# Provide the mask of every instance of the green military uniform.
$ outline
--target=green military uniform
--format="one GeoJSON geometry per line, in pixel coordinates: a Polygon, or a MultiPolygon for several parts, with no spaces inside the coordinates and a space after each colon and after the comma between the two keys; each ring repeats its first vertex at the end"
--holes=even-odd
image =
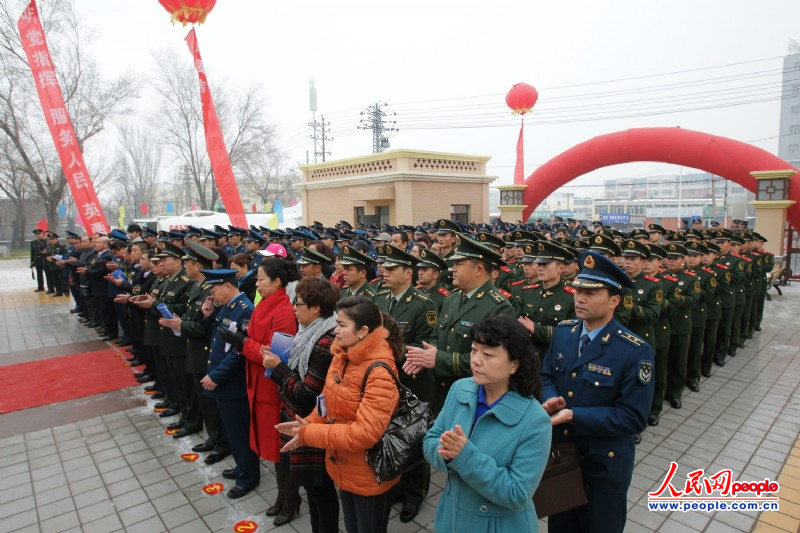
{"type": "MultiPolygon", "coordinates": [[[[679,408],[686,379],[686,369],[689,344],[692,327],[692,312],[697,303],[702,289],[696,274],[687,268],[674,272],[670,272],[671,276],[678,280],[671,293],[664,296],[669,300],[670,316],[670,344],[668,354],[667,397],[674,408],[679,408]]],[[[670,257],[685,257],[687,250],[680,244],[670,243],[664,247],[670,257]]]]}
{"type": "MultiPolygon", "coordinates": [[[[457,288],[446,299],[439,314],[436,330],[437,340],[437,350],[435,362],[436,395],[434,405],[434,413],[438,413],[443,405],[451,384],[456,380],[470,375],[471,329],[485,318],[494,315],[513,315],[513,307],[488,278],[485,283],[466,294],[457,288]]],[[[501,262],[500,257],[488,248],[464,237],[456,253],[453,257],[455,261],[472,258],[490,262],[501,262]]]]}
{"type": "MultiPolygon", "coordinates": [[[[56,264],[56,260],[45,260],[46,277],[48,284],[48,289],[54,290],[56,296],[64,295],[68,293],[68,289],[63,282],[60,270],[61,268],[56,264]]],[[[49,257],[57,255],[62,256],[66,253],[66,247],[57,240],[56,242],[47,244],[45,257],[49,257]]],[[[50,233],[58,239],[57,235],[50,233]]]]}
{"type": "MultiPolygon", "coordinates": [[[[678,280],[666,271],[661,271],[657,277],[661,284],[664,297],[661,303],[661,310],[655,328],[655,378],[654,393],[649,420],[649,425],[655,425],[663,408],[663,402],[666,394],[668,371],[669,349],[671,336],[670,323],[670,300],[668,296],[672,295],[677,285],[678,280]]],[[[650,245],[651,254],[657,245],[650,245]]],[[[662,248],[658,247],[666,255],[662,248]]]]}
{"type": "MultiPolygon", "coordinates": [[[[423,248],[419,252],[420,256],[417,260],[416,266],[419,268],[423,267],[428,268],[433,268],[439,271],[440,275],[447,269],[447,263],[428,249],[423,248]]],[[[450,295],[450,292],[439,279],[435,284],[427,290],[420,284],[415,287],[429,297],[434,303],[438,313],[441,309],[443,303],[446,297],[450,295]]]]}
{"type": "Polygon", "coordinates": [[[756,278],[757,272],[755,261],[751,256],[749,252],[743,252],[740,256],[744,262],[745,270],[747,274],[743,287],[745,298],[745,303],[742,312],[742,317],[740,325],[739,347],[743,347],[745,340],[752,337],[748,332],[753,300],[754,300],[754,290],[758,281],[756,278]]]}
{"type": "MultiPolygon", "coordinates": [[[[655,353],[656,349],[655,330],[661,310],[663,298],[663,290],[659,279],[640,272],[638,276],[631,276],[634,286],[627,295],[623,295],[623,307],[625,303],[625,298],[630,297],[631,315],[627,328],[650,344],[655,353]]],[[[623,241],[623,256],[638,256],[644,259],[650,259],[650,249],[644,244],[634,240],[623,241]]]]}
{"type": "MultiPolygon", "coordinates": [[[[461,229],[455,222],[445,219],[439,219],[436,223],[436,228],[437,234],[445,234],[449,233],[455,236],[458,235],[461,229]]],[[[439,280],[448,290],[452,290],[453,284],[453,280],[452,271],[448,268],[441,272],[439,280]]],[[[453,248],[445,254],[440,255],[440,258],[444,260],[446,264],[452,257],[457,246],[454,244],[453,248]]]]}
{"type": "Polygon", "coordinates": [[[742,327],[744,331],[746,339],[752,339],[754,328],[754,321],[757,314],[757,307],[763,287],[762,279],[765,277],[764,270],[765,267],[762,254],[754,249],[746,253],[751,262],[752,271],[748,286],[748,299],[749,305],[745,320],[744,315],[742,327]]]}
{"type": "MultiPolygon", "coordinates": [[[[731,264],[731,268],[732,280],[731,284],[734,290],[735,302],[730,333],[730,344],[728,350],[728,356],[734,356],[736,351],[742,344],[740,336],[742,316],[746,302],[745,286],[749,278],[749,276],[745,262],[738,254],[735,255],[731,253],[728,257],[731,264]]],[[[733,237],[732,239],[738,239],[738,237],[733,237]]]]}
{"type": "MultiPolygon", "coordinates": [[[[722,317],[722,307],[723,291],[729,291],[729,286],[725,277],[725,269],[720,268],[713,260],[710,265],[702,267],[704,270],[709,271],[714,274],[713,283],[715,289],[711,300],[707,305],[707,315],[700,370],[701,375],[709,378],[713,360],[716,356],[716,346],[719,324],[722,317]]],[[[719,247],[712,243],[707,241],[706,246],[711,252],[719,254],[719,247]]]]}
{"type": "MultiPolygon", "coordinates": [[[[346,245],[341,248],[339,256],[339,260],[342,265],[354,265],[358,267],[363,267],[368,269],[369,265],[373,262],[371,258],[350,245],[346,245]]],[[[349,287],[343,288],[340,292],[340,301],[345,298],[352,296],[365,296],[373,300],[377,293],[371,284],[366,282],[355,290],[349,287]]]]}
{"type": "MultiPolygon", "coordinates": [[[[423,342],[434,343],[435,328],[438,318],[438,311],[433,301],[426,294],[409,285],[404,291],[396,295],[389,289],[380,292],[375,298],[375,303],[381,311],[390,315],[395,319],[402,332],[404,345],[422,348],[423,342]]],[[[430,478],[430,468],[428,462],[422,462],[402,475],[397,490],[402,497],[406,506],[410,506],[417,510],[408,512],[415,514],[427,494],[430,478]]],[[[422,401],[433,402],[435,396],[434,369],[423,369],[415,375],[408,375],[399,366],[398,371],[401,382],[405,385],[422,401]]],[[[389,244],[378,247],[377,252],[380,257],[385,258],[384,268],[389,269],[397,267],[414,268],[417,258],[389,244]]]]}
{"type": "MultiPolygon", "coordinates": [[[[714,361],[718,366],[723,366],[731,344],[731,333],[735,309],[736,291],[735,280],[741,276],[738,267],[739,262],[737,258],[729,254],[719,255],[714,264],[714,270],[719,274],[718,278],[721,314],[716,341],[716,347],[714,361]]],[[[718,241],[729,240],[728,236],[719,230],[714,239],[718,241]]]]}
{"type": "MultiPolygon", "coordinates": [[[[705,330],[708,318],[709,309],[713,304],[718,287],[714,271],[701,266],[689,269],[696,274],[700,283],[701,291],[696,305],[692,312],[692,328],[687,359],[686,385],[693,390],[697,389],[699,385],[703,352],[703,344],[705,340],[705,330]]],[[[707,254],[708,250],[701,242],[687,242],[687,251],[691,254],[698,255],[707,254]]]]}
{"type": "MultiPolygon", "coordinates": [[[[761,291],[757,297],[757,303],[755,316],[752,320],[752,329],[755,331],[760,331],[766,294],[769,287],[769,283],[767,276],[773,271],[774,265],[774,255],[762,248],[757,251],[762,254],[763,266],[763,272],[761,278],[761,291]]],[[[767,242],[768,240],[756,232],[755,236],[758,241],[767,242]]]]}
{"type": "MultiPolygon", "coordinates": [[[[560,278],[556,284],[545,288],[542,282],[523,286],[522,290],[513,299],[512,303],[518,316],[524,316],[534,322],[534,330],[530,337],[542,358],[549,347],[556,326],[561,321],[575,316],[574,301],[574,288],[565,285],[560,278]]],[[[552,261],[559,261],[563,263],[571,254],[556,244],[548,241],[541,241],[532,246],[525,244],[525,256],[522,260],[526,262],[548,263],[552,261]]]]}

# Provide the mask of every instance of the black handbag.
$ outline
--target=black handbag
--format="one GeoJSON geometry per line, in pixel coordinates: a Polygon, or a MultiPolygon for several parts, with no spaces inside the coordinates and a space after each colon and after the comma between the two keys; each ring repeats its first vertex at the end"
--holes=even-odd
{"type": "Polygon", "coordinates": [[[379,361],[371,364],[367,369],[362,381],[361,396],[363,397],[369,375],[375,367],[384,367],[393,378],[399,391],[398,405],[381,439],[371,448],[366,451],[366,461],[374,473],[377,483],[391,480],[423,461],[422,442],[431,422],[431,413],[429,404],[420,400],[406,387],[400,382],[396,374],[386,363],[379,361]]]}
{"type": "Polygon", "coordinates": [[[545,469],[541,480],[533,497],[534,504],[538,518],[542,518],[588,504],[588,501],[584,486],[581,465],[581,454],[576,444],[569,442],[562,442],[552,444],[545,469]]]}

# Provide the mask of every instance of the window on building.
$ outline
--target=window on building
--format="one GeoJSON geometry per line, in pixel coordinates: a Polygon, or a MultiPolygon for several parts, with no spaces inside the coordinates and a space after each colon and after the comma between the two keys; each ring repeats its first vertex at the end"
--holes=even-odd
{"type": "Polygon", "coordinates": [[[800,124],[790,125],[789,132],[791,134],[800,134],[800,124]]]}
{"type": "Polygon", "coordinates": [[[800,152],[800,144],[794,143],[788,145],[788,149],[790,153],[798,153],[799,150],[800,152]]]}
{"type": "Polygon", "coordinates": [[[800,94],[800,84],[795,84],[792,86],[792,90],[793,94],[800,94]]]}
{"type": "Polygon", "coordinates": [[[364,207],[355,207],[354,210],[354,218],[357,226],[358,225],[364,223],[364,207]]]}
{"type": "Polygon", "coordinates": [[[379,217],[379,225],[390,224],[390,219],[389,206],[376,206],[375,210],[375,214],[379,217]]]}
{"type": "Polygon", "coordinates": [[[466,224],[469,223],[469,212],[470,204],[451,204],[451,220],[455,222],[462,223],[466,224]]]}
{"type": "Polygon", "coordinates": [[[794,105],[792,106],[791,107],[791,112],[792,114],[796,114],[800,113],[800,105],[794,105]]]}

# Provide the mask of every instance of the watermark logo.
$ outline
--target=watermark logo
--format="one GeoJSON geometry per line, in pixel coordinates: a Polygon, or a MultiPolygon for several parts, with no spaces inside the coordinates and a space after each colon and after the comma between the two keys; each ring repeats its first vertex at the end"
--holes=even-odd
{"type": "Polygon", "coordinates": [[[708,474],[702,469],[695,470],[688,473],[683,487],[676,481],[680,490],[673,484],[678,468],[678,463],[673,461],[663,481],[657,490],[648,493],[648,508],[652,511],[703,511],[707,512],[744,510],[745,511],[779,511],[779,498],[776,494],[780,488],[778,482],[767,479],[756,481],[735,481],[731,469],[724,469],[712,475],[708,474]]]}

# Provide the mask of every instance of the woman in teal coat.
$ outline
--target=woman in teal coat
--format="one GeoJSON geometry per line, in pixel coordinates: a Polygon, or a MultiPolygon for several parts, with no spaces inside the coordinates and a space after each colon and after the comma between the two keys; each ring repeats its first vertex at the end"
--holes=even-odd
{"type": "Polygon", "coordinates": [[[426,434],[423,445],[425,457],[435,468],[447,472],[448,476],[436,513],[435,526],[436,533],[455,532],[536,532],[538,524],[532,498],[545,468],[551,444],[552,428],[550,419],[537,400],[540,385],[539,374],[539,359],[524,327],[511,317],[497,316],[488,318],[473,328],[470,363],[474,377],[459,380],[452,385],[444,405],[433,426],[426,434]]]}

